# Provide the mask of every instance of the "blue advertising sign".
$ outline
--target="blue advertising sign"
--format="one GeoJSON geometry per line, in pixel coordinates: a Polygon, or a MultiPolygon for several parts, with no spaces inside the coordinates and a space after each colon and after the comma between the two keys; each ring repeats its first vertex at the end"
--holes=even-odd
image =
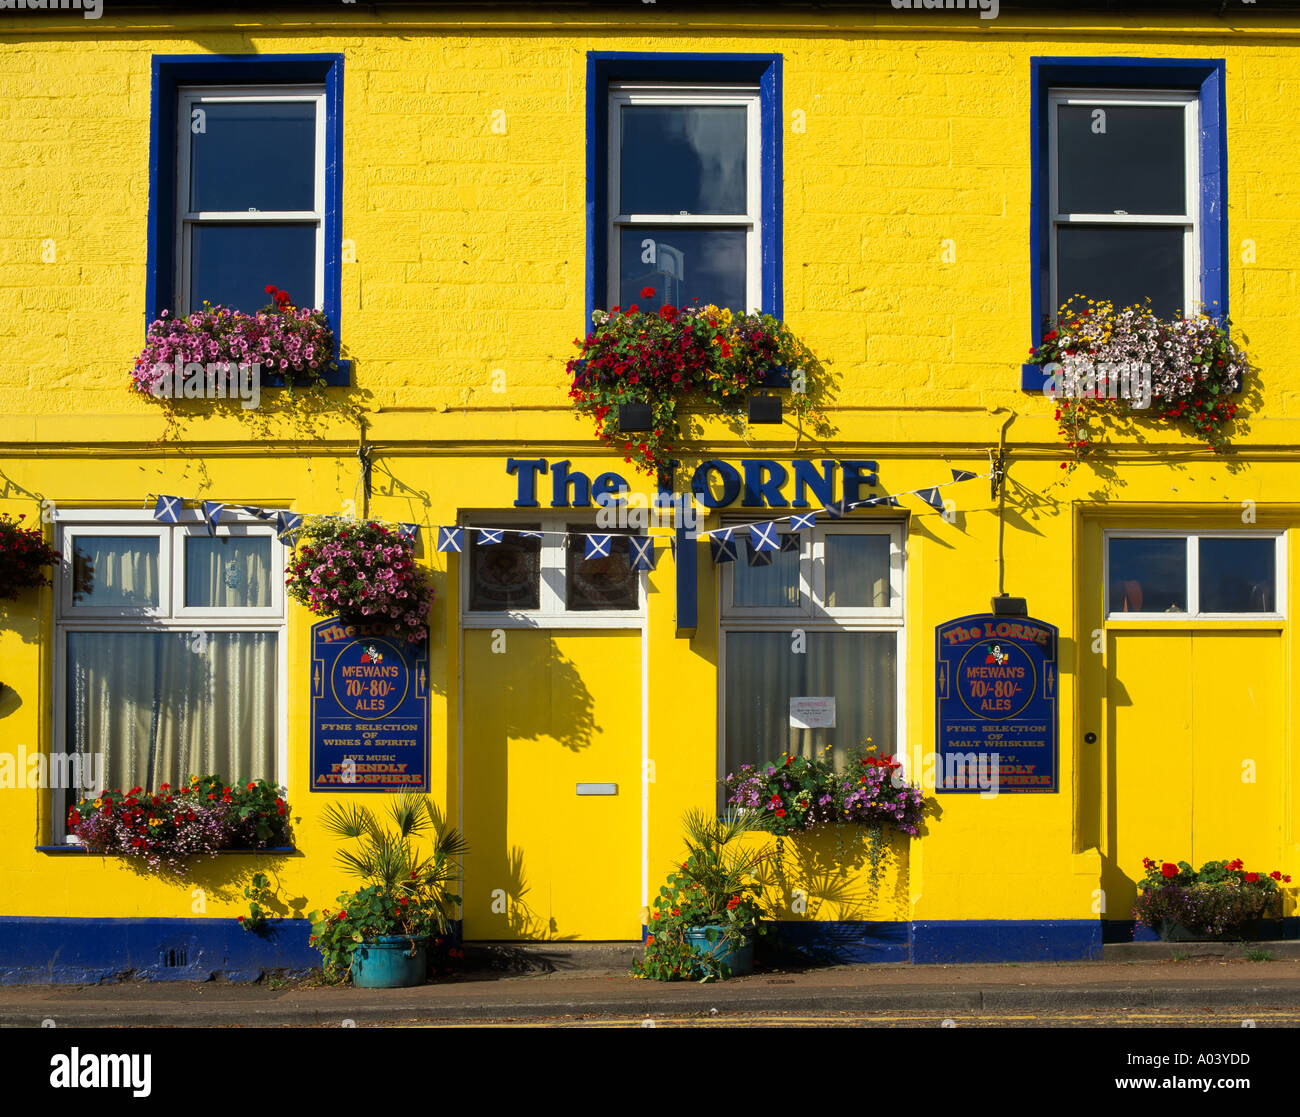
{"type": "Polygon", "coordinates": [[[1057,792],[1058,716],[1057,628],[1042,621],[990,615],[963,616],[936,627],[937,762],[935,776],[935,792],[1057,792]]]}
{"type": "Polygon", "coordinates": [[[426,647],[383,635],[378,627],[352,625],[333,619],[312,626],[311,791],[428,791],[428,668],[426,647]]]}

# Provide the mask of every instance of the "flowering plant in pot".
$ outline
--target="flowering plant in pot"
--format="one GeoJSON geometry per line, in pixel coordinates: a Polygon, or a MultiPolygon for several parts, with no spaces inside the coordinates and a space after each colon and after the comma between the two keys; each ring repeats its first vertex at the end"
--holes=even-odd
{"type": "Polygon", "coordinates": [[[770,854],[766,851],[743,848],[737,839],[758,827],[758,815],[727,811],[720,819],[695,809],[685,816],[687,859],[670,875],[655,900],[643,958],[633,963],[636,975],[664,981],[687,980],[711,981],[751,972],[755,934],[764,932],[759,920],[766,914],[760,875],[770,854]]]}
{"type": "MultiPolygon", "coordinates": [[[[665,480],[668,459],[684,438],[682,412],[688,402],[713,406],[738,419],[750,392],[766,386],[791,386],[790,407],[799,419],[818,418],[815,405],[825,371],[815,355],[786,325],[769,315],[737,313],[713,305],[680,307],[665,304],[652,311],[633,306],[593,312],[593,331],[575,342],[581,352],[567,363],[575,409],[594,418],[598,435],[638,468],[665,480]],[[620,430],[619,408],[632,402],[649,405],[650,429],[636,432],[620,430]]],[[[647,287],[641,293],[643,299],[654,300],[656,289],[647,287]]]]}
{"type": "Polygon", "coordinates": [[[296,548],[285,572],[288,595],[319,616],[338,616],[346,623],[377,626],[412,643],[428,638],[427,622],[434,594],[426,571],[415,562],[414,544],[380,523],[323,517],[305,519],[296,548]]]}
{"type": "Polygon", "coordinates": [[[153,793],[137,785],[127,790],[107,789],[80,799],[68,812],[69,833],[92,853],[119,854],[135,859],[151,872],[185,876],[191,859],[225,850],[253,850],[290,844],[289,814],[283,788],[261,779],[241,785],[228,783],[218,774],[192,778],[189,784],[176,788],[165,782],[153,793]]]}
{"type": "Polygon", "coordinates": [[[1251,367],[1230,333],[1230,320],[1205,314],[1167,319],[1156,317],[1148,303],[1116,309],[1108,300],[1095,301],[1075,295],[1061,307],[1055,323],[1049,323],[1040,345],[1030,350],[1030,361],[1051,372],[1046,390],[1055,398],[1056,416],[1072,457],[1061,465],[1070,470],[1092,449],[1099,427],[1108,419],[1134,419],[1144,416],[1186,426],[1215,451],[1222,452],[1228,445],[1227,431],[1240,407],[1231,395],[1243,387],[1251,367]]]}
{"type": "MultiPolygon", "coordinates": [[[[383,821],[366,807],[328,806],[321,816],[325,831],[338,838],[359,840],[361,850],[339,849],[336,856],[345,869],[365,882],[361,888],[338,896],[339,911],[313,911],[308,916],[314,930],[309,942],[321,952],[326,978],[337,982],[348,978],[362,987],[396,987],[423,983],[426,974],[430,939],[436,949],[452,941],[455,906],[461,898],[453,889],[460,876],[460,860],[469,849],[459,831],[449,826],[431,798],[410,792],[389,802],[388,819],[383,821]]],[[[459,947],[448,946],[447,954],[459,958],[459,947]]]]}
{"type": "Polygon", "coordinates": [[[57,567],[61,562],[61,555],[44,541],[41,527],[25,527],[20,523],[26,517],[20,513],[15,520],[6,514],[0,514],[0,599],[16,600],[22,591],[51,583],[48,567],[57,567]]]}
{"type": "Polygon", "coordinates": [[[1276,870],[1268,874],[1246,870],[1241,859],[1230,861],[1208,861],[1197,871],[1187,862],[1158,862],[1144,857],[1144,877],[1139,883],[1139,896],[1133,910],[1135,920],[1159,932],[1162,938],[1171,941],[1189,941],[1224,938],[1241,938],[1246,924],[1275,909],[1280,899],[1280,885],[1291,882],[1291,877],[1276,870]]]}

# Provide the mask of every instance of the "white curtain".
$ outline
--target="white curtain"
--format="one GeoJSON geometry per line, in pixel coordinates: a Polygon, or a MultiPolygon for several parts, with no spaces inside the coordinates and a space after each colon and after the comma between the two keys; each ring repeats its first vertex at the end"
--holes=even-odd
{"type": "Polygon", "coordinates": [[[271,595],[271,539],[266,536],[245,537],[229,536],[215,537],[189,536],[184,539],[186,580],[184,604],[188,607],[264,607],[269,604],[271,595]]]}
{"type": "Polygon", "coordinates": [[[869,738],[884,752],[892,752],[896,744],[897,696],[896,633],[884,632],[806,631],[803,651],[795,650],[797,638],[789,628],[779,631],[726,633],[725,752],[727,771],[732,774],[744,763],[756,764],[774,761],[783,751],[811,757],[830,744],[832,760],[842,768],[849,749],[869,738]],[[835,727],[801,729],[790,726],[789,705],[790,697],[830,697],[835,699],[835,727]]]}
{"type": "Polygon", "coordinates": [[[216,773],[237,782],[274,777],[276,730],[276,633],[192,632],[71,632],[67,634],[67,718],[69,751],[87,757],[104,753],[107,785],[125,788],[136,785],[155,791],[164,781],[175,787],[193,775],[216,773]]]}

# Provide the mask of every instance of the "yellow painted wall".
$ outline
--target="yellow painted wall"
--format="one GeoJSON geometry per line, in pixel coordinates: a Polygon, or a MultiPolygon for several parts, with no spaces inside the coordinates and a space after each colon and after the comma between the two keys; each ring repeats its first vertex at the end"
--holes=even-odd
{"type": "MultiPolygon", "coordinates": [[[[470,831],[466,931],[499,939],[489,897],[511,877],[509,846],[525,846],[529,912],[552,936],[634,937],[643,904],[679,853],[681,812],[713,801],[717,764],[717,642],[713,574],[704,558],[696,635],[676,635],[672,556],[649,579],[645,757],[640,727],[641,635],[521,634],[506,706],[484,706],[495,679],[480,631],[460,637],[456,580],[428,540],[464,508],[510,508],[509,454],[566,458],[590,475],[622,466],[568,410],[564,364],[584,317],[586,51],[780,52],[783,56],[785,318],[833,368],[835,437],[823,446],[788,426],[738,435],[715,422],[683,457],[874,457],[887,492],[942,482],[951,466],[983,472],[1005,422],[1012,461],[1005,544],[1007,588],[1062,631],[1059,794],[942,797],[943,816],[897,860],[880,899],[808,909],[816,919],[1091,919],[1104,889],[1109,917],[1120,918],[1142,857],[1248,857],[1300,877],[1290,620],[1268,635],[1146,635],[1105,627],[1099,614],[1100,526],[1181,526],[1237,517],[1242,499],[1294,530],[1300,377],[1290,357],[1300,181],[1280,156],[1300,142],[1300,23],[1263,15],[1245,32],[1160,20],[1131,25],[1006,14],[998,20],[809,14],[757,15],[740,31],[730,15],[526,11],[377,22],[363,12],[226,27],[218,15],[50,20],[0,32],[0,161],[7,179],[0,224],[0,510],[39,518],[42,504],[138,508],[149,491],[335,513],[355,496],[357,429],[336,415],[301,425],[271,413],[268,428],[189,405],[181,440],[164,441],[158,408],[125,387],[143,330],[151,54],[343,52],[343,230],[357,257],[342,268],[342,339],[379,461],[372,514],[421,524],[438,588],[431,653],[431,770],[434,793],[470,831]],[[1100,464],[1063,476],[1051,404],[1017,390],[1029,338],[1030,58],[1051,54],[1226,59],[1230,297],[1262,386],[1230,467],[1164,430],[1113,446],[1100,464]],[[1260,706],[1239,722],[1195,687],[1225,654],[1261,681],[1260,706]],[[555,705],[561,656],[576,666],[592,696],[590,745],[566,748],[572,710],[555,705]],[[589,776],[581,761],[602,754],[637,793],[616,803],[576,801],[566,785],[589,776]],[[1081,734],[1093,726],[1153,751],[1089,755],[1081,734]],[[540,796],[489,793],[505,777],[559,789],[562,809],[540,796]],[[599,810],[636,802],[635,830],[621,814],[608,845],[583,840],[607,825],[599,810]],[[1249,757],[1259,760],[1259,783],[1212,794],[1249,757]],[[1161,713],[1186,708],[1198,730],[1171,732],[1161,713]],[[1144,788],[1142,801],[1116,797],[1116,771],[1144,788]],[[1193,797],[1191,847],[1173,795],[1193,797]],[[597,875],[620,895],[612,908],[591,896],[597,875]],[[1115,702],[1121,684],[1145,712],[1115,702]]],[[[914,500],[909,503],[905,754],[916,773],[933,747],[934,625],[983,608],[997,588],[998,514],[983,480],[953,490],[960,514],[952,525],[914,500]]],[[[50,832],[39,790],[0,793],[0,914],[64,916],[194,915],[191,890],[144,878],[115,861],[34,853],[50,832]]],[[[288,785],[300,855],[276,861],[283,894],[296,914],[330,902],[344,884],[317,818],[331,796],[307,791],[307,613],[290,604],[288,785]]],[[[0,606],[0,714],[7,743],[50,748],[52,601],[48,591],[0,606]]],[[[229,872],[262,869],[261,858],[229,857],[202,871],[209,916],[245,910],[229,872]]]]}

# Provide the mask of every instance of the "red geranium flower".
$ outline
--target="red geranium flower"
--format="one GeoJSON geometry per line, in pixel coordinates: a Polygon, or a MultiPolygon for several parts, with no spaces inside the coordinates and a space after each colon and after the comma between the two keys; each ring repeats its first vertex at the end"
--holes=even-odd
{"type": "Polygon", "coordinates": [[[640,293],[640,297],[645,298],[652,298],[655,294],[655,288],[647,286],[642,289],[640,293]]]}
{"type": "Polygon", "coordinates": [[[1259,879],[1259,874],[1255,872],[1250,872],[1245,875],[1245,880],[1249,883],[1256,883],[1259,879]]]}
{"type": "Polygon", "coordinates": [[[1166,862],[1162,864],[1161,869],[1162,874],[1167,878],[1172,878],[1178,875],[1179,871],[1175,864],[1166,862]]]}

